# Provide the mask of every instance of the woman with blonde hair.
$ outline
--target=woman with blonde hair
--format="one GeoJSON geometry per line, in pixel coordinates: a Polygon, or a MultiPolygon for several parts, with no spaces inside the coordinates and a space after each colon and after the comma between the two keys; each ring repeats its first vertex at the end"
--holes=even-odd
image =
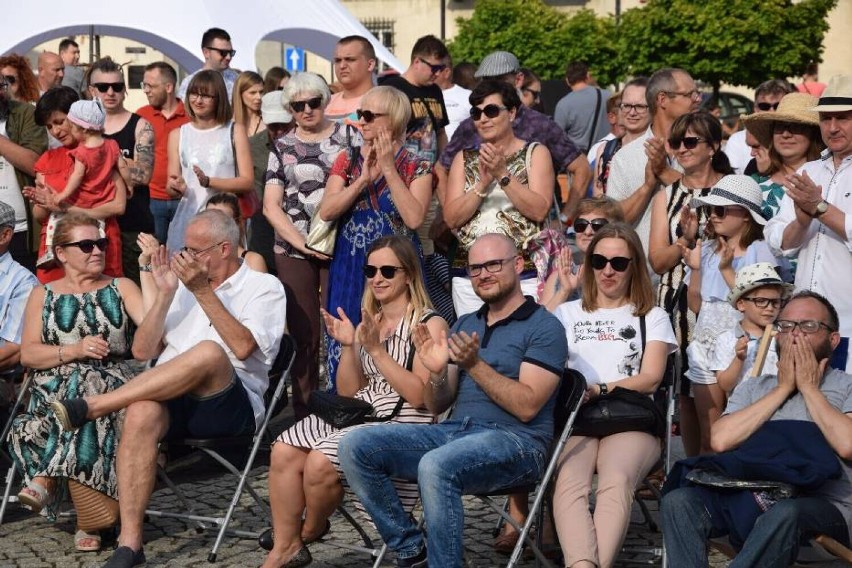
{"type": "MultiPolygon", "coordinates": [[[[423,387],[431,374],[415,354],[412,333],[418,323],[425,323],[433,337],[439,337],[449,329],[446,322],[432,310],[424,284],[420,260],[410,240],[401,236],[386,236],[373,241],[361,270],[367,283],[361,305],[363,320],[356,326],[350,318],[351,314],[338,307],[335,315],[322,311],[329,332],[342,346],[337,385],[339,394],[368,402],[374,407],[373,415],[387,422],[430,424],[434,417],[424,408],[423,387]]],[[[328,518],[335,511],[343,496],[345,482],[337,457],[338,442],[347,432],[379,423],[371,422],[338,429],[312,413],[281,434],[272,447],[269,477],[269,490],[274,529],[261,535],[260,544],[271,551],[263,566],[267,568],[285,566],[293,568],[310,564],[311,556],[307,546],[327,533],[330,527],[328,518]]],[[[405,506],[412,509],[419,495],[415,483],[396,485],[405,506]]]]}
{"type": "Polygon", "coordinates": [[[233,89],[233,97],[232,104],[234,121],[244,127],[249,138],[266,129],[261,116],[261,106],[264,84],[263,78],[258,74],[252,71],[244,71],[238,76],[233,89]]]}

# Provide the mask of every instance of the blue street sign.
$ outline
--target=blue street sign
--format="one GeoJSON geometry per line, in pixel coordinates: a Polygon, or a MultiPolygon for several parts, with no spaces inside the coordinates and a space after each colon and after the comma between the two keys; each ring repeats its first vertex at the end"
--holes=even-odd
{"type": "Polygon", "coordinates": [[[285,61],[286,69],[291,72],[301,71],[305,71],[305,54],[303,49],[296,47],[288,47],[285,51],[285,61]]]}

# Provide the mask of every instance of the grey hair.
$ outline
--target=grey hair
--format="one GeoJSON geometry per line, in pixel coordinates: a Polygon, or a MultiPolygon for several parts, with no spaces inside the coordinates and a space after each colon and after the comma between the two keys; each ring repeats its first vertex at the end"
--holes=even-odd
{"type": "Polygon", "coordinates": [[[659,93],[671,92],[677,89],[677,85],[675,77],[675,73],[681,73],[689,76],[689,73],[679,68],[663,68],[652,74],[648,81],[646,89],[646,101],[649,107],[649,111],[652,116],[656,112],[657,104],[657,98],[659,93]]]}
{"type": "Polygon", "coordinates": [[[209,209],[198,213],[190,220],[188,226],[202,222],[207,224],[207,233],[214,242],[229,242],[235,255],[238,248],[240,240],[240,231],[238,226],[234,220],[222,211],[213,209],[209,209]]]}
{"type": "Polygon", "coordinates": [[[319,95],[322,99],[322,107],[325,108],[329,101],[331,94],[328,86],[325,80],[317,74],[309,72],[300,72],[293,75],[287,84],[282,95],[285,101],[292,101],[298,94],[314,96],[319,95]]]}

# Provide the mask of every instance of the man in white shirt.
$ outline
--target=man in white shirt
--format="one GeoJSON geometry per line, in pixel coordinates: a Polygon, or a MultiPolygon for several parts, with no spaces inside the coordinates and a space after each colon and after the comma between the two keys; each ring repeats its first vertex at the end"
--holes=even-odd
{"type": "Polygon", "coordinates": [[[841,342],[831,362],[832,366],[850,372],[852,361],[848,354],[848,343],[852,333],[852,296],[849,292],[849,284],[852,280],[852,179],[852,74],[832,78],[814,110],[819,112],[821,134],[829,152],[821,158],[805,164],[798,173],[788,176],[783,197],[778,214],[768,222],[765,228],[765,239],[777,254],[798,258],[795,283],[797,289],[817,292],[825,296],[836,308],[840,316],[840,328],[841,342]]]}
{"type": "Polygon", "coordinates": [[[471,106],[469,102],[470,90],[458,85],[453,82],[453,69],[452,57],[448,56],[443,60],[446,67],[437,73],[435,78],[435,82],[442,90],[449,123],[445,128],[447,138],[451,139],[453,134],[460,123],[469,117],[469,113],[471,106]]]}
{"type": "Polygon", "coordinates": [[[172,437],[222,437],[252,434],[263,418],[263,396],[268,386],[268,372],[276,356],[285,326],[286,303],[284,290],[277,278],[251,270],[238,258],[239,229],[234,221],[219,211],[200,212],[186,227],[185,247],[169,260],[164,246],[152,258],[152,266],[139,267],[156,291],[154,301],[134,337],[133,356],[140,360],[157,358],[157,364],[115,391],[95,396],[53,402],[54,412],[66,430],[74,429],[89,421],[126,407],[126,417],[117,456],[117,471],[120,499],[121,533],[110,566],[137,566],[145,561],[142,544],[144,512],[155,483],[158,441],[172,437]]]}
{"type": "MultiPolygon", "coordinates": [[[[33,274],[13,259],[8,251],[13,236],[16,223],[15,208],[0,200],[0,381],[4,373],[19,369],[21,336],[24,317],[24,309],[31,290],[40,283],[33,274]]],[[[0,406],[6,401],[0,400],[0,406]]]]}
{"type": "Polygon", "coordinates": [[[177,97],[182,100],[186,100],[186,91],[192,79],[197,72],[205,69],[219,71],[222,75],[226,85],[229,99],[231,99],[234,85],[239,73],[230,67],[230,63],[236,52],[232,46],[230,34],[221,28],[210,28],[203,34],[201,46],[205,62],[203,68],[184,78],[179,87],[177,97]]]}

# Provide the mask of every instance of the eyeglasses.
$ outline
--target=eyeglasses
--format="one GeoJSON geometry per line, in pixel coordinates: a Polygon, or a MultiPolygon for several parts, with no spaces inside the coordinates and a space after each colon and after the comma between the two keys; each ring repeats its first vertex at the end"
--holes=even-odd
{"type": "Polygon", "coordinates": [[[720,219],[724,219],[730,211],[739,211],[743,210],[743,207],[736,205],[706,205],[702,207],[707,218],[713,215],[720,219]]]}
{"type": "Polygon", "coordinates": [[[488,118],[495,118],[504,110],[508,110],[507,106],[503,106],[494,104],[487,104],[484,108],[472,107],[469,112],[471,118],[475,121],[479,121],[483,114],[488,118]]]}
{"type": "Polygon", "coordinates": [[[17,80],[17,77],[12,75],[3,75],[3,77],[8,85],[12,85],[16,84],[17,80]]]}
{"type": "Polygon", "coordinates": [[[186,246],[182,247],[181,251],[186,253],[195,258],[217,247],[226,241],[221,241],[200,250],[197,250],[191,247],[186,246]]]}
{"type": "Polygon", "coordinates": [[[682,144],[686,150],[692,150],[697,147],[699,143],[704,142],[708,142],[704,139],[699,137],[684,137],[680,139],[672,138],[668,141],[671,148],[676,151],[680,149],[682,144]]]}
{"type": "Polygon", "coordinates": [[[836,331],[826,324],[822,322],[814,320],[804,320],[800,321],[786,320],[777,320],[775,323],[775,329],[780,333],[791,333],[797,326],[803,334],[813,334],[818,332],[821,328],[825,328],[828,332],[832,332],[836,331]]]}
{"type": "Polygon", "coordinates": [[[388,265],[379,266],[379,267],[367,264],[363,268],[363,272],[366,278],[371,279],[375,277],[377,273],[381,273],[381,276],[386,279],[393,279],[398,271],[404,271],[405,268],[396,266],[388,265]]]}
{"type": "Polygon", "coordinates": [[[217,98],[217,96],[213,94],[209,94],[196,92],[188,93],[188,99],[195,99],[196,101],[200,100],[202,102],[207,103],[217,98]]]}
{"type": "Polygon", "coordinates": [[[773,134],[782,134],[786,131],[793,135],[806,135],[815,129],[813,126],[805,124],[792,122],[773,122],[773,134]]]}
{"type": "Polygon", "coordinates": [[[608,219],[604,218],[596,218],[591,220],[579,218],[574,220],[573,225],[574,230],[577,234],[586,232],[587,228],[591,225],[593,232],[597,232],[601,228],[609,223],[608,219]]]}
{"type": "Polygon", "coordinates": [[[782,302],[780,298],[751,297],[750,297],[743,297],[739,299],[746,301],[751,302],[758,308],[762,309],[767,307],[771,305],[774,308],[779,308],[782,302]]]}
{"type": "Polygon", "coordinates": [[[161,84],[154,84],[143,82],[140,83],[140,87],[143,91],[148,90],[150,90],[161,86],[161,84]]]}
{"type": "Polygon", "coordinates": [[[756,103],[757,108],[762,111],[778,110],[777,109],[781,101],[773,103],[763,102],[756,103]]]}
{"type": "Polygon", "coordinates": [[[485,269],[487,273],[497,273],[501,271],[505,262],[516,259],[516,256],[488,261],[480,264],[472,264],[468,265],[467,270],[468,274],[472,277],[479,277],[482,273],[483,269],[485,269]]]}
{"type": "Polygon", "coordinates": [[[92,86],[96,88],[98,92],[103,93],[107,93],[110,88],[116,93],[120,93],[124,91],[125,87],[124,82],[114,82],[110,83],[102,82],[97,83],[93,83],[92,86]]]}
{"type": "Polygon", "coordinates": [[[691,99],[699,96],[699,91],[696,89],[691,89],[693,90],[683,92],[679,92],[675,91],[666,92],[665,94],[671,98],[678,96],[682,96],[691,99]]]}
{"type": "Polygon", "coordinates": [[[532,95],[534,100],[540,100],[541,92],[540,90],[535,90],[530,88],[524,87],[523,86],[522,91],[526,92],[532,95]]]}
{"type": "Polygon", "coordinates": [[[236,50],[232,49],[228,50],[229,49],[223,49],[212,47],[204,47],[203,49],[211,50],[219,53],[219,54],[223,59],[229,57],[233,58],[236,54],[236,50]]]}
{"type": "Polygon", "coordinates": [[[417,60],[418,60],[425,65],[429,67],[432,74],[436,74],[442,71],[447,68],[447,64],[432,64],[422,58],[418,57],[417,60]]]}
{"type": "Polygon", "coordinates": [[[313,97],[307,100],[299,101],[290,101],[290,106],[293,111],[299,113],[304,112],[306,105],[311,109],[314,110],[318,109],[322,104],[322,97],[313,97]]]}
{"type": "Polygon", "coordinates": [[[105,251],[108,244],[108,238],[103,237],[95,240],[90,239],[86,239],[74,242],[65,243],[60,245],[62,247],[76,247],[86,254],[91,254],[96,246],[101,252],[105,251]]]}
{"type": "Polygon", "coordinates": [[[647,104],[634,104],[622,103],[618,105],[620,110],[625,113],[634,112],[638,114],[642,114],[648,111],[649,107],[647,104]]]}
{"type": "Polygon", "coordinates": [[[369,110],[357,109],[356,113],[359,120],[362,119],[367,123],[372,123],[377,117],[388,116],[388,113],[377,113],[369,110]]]}
{"type": "Polygon", "coordinates": [[[608,258],[599,254],[592,254],[590,257],[590,263],[593,269],[598,270],[603,270],[609,263],[614,271],[618,272],[622,272],[626,271],[632,259],[627,257],[618,257],[608,258]]]}

